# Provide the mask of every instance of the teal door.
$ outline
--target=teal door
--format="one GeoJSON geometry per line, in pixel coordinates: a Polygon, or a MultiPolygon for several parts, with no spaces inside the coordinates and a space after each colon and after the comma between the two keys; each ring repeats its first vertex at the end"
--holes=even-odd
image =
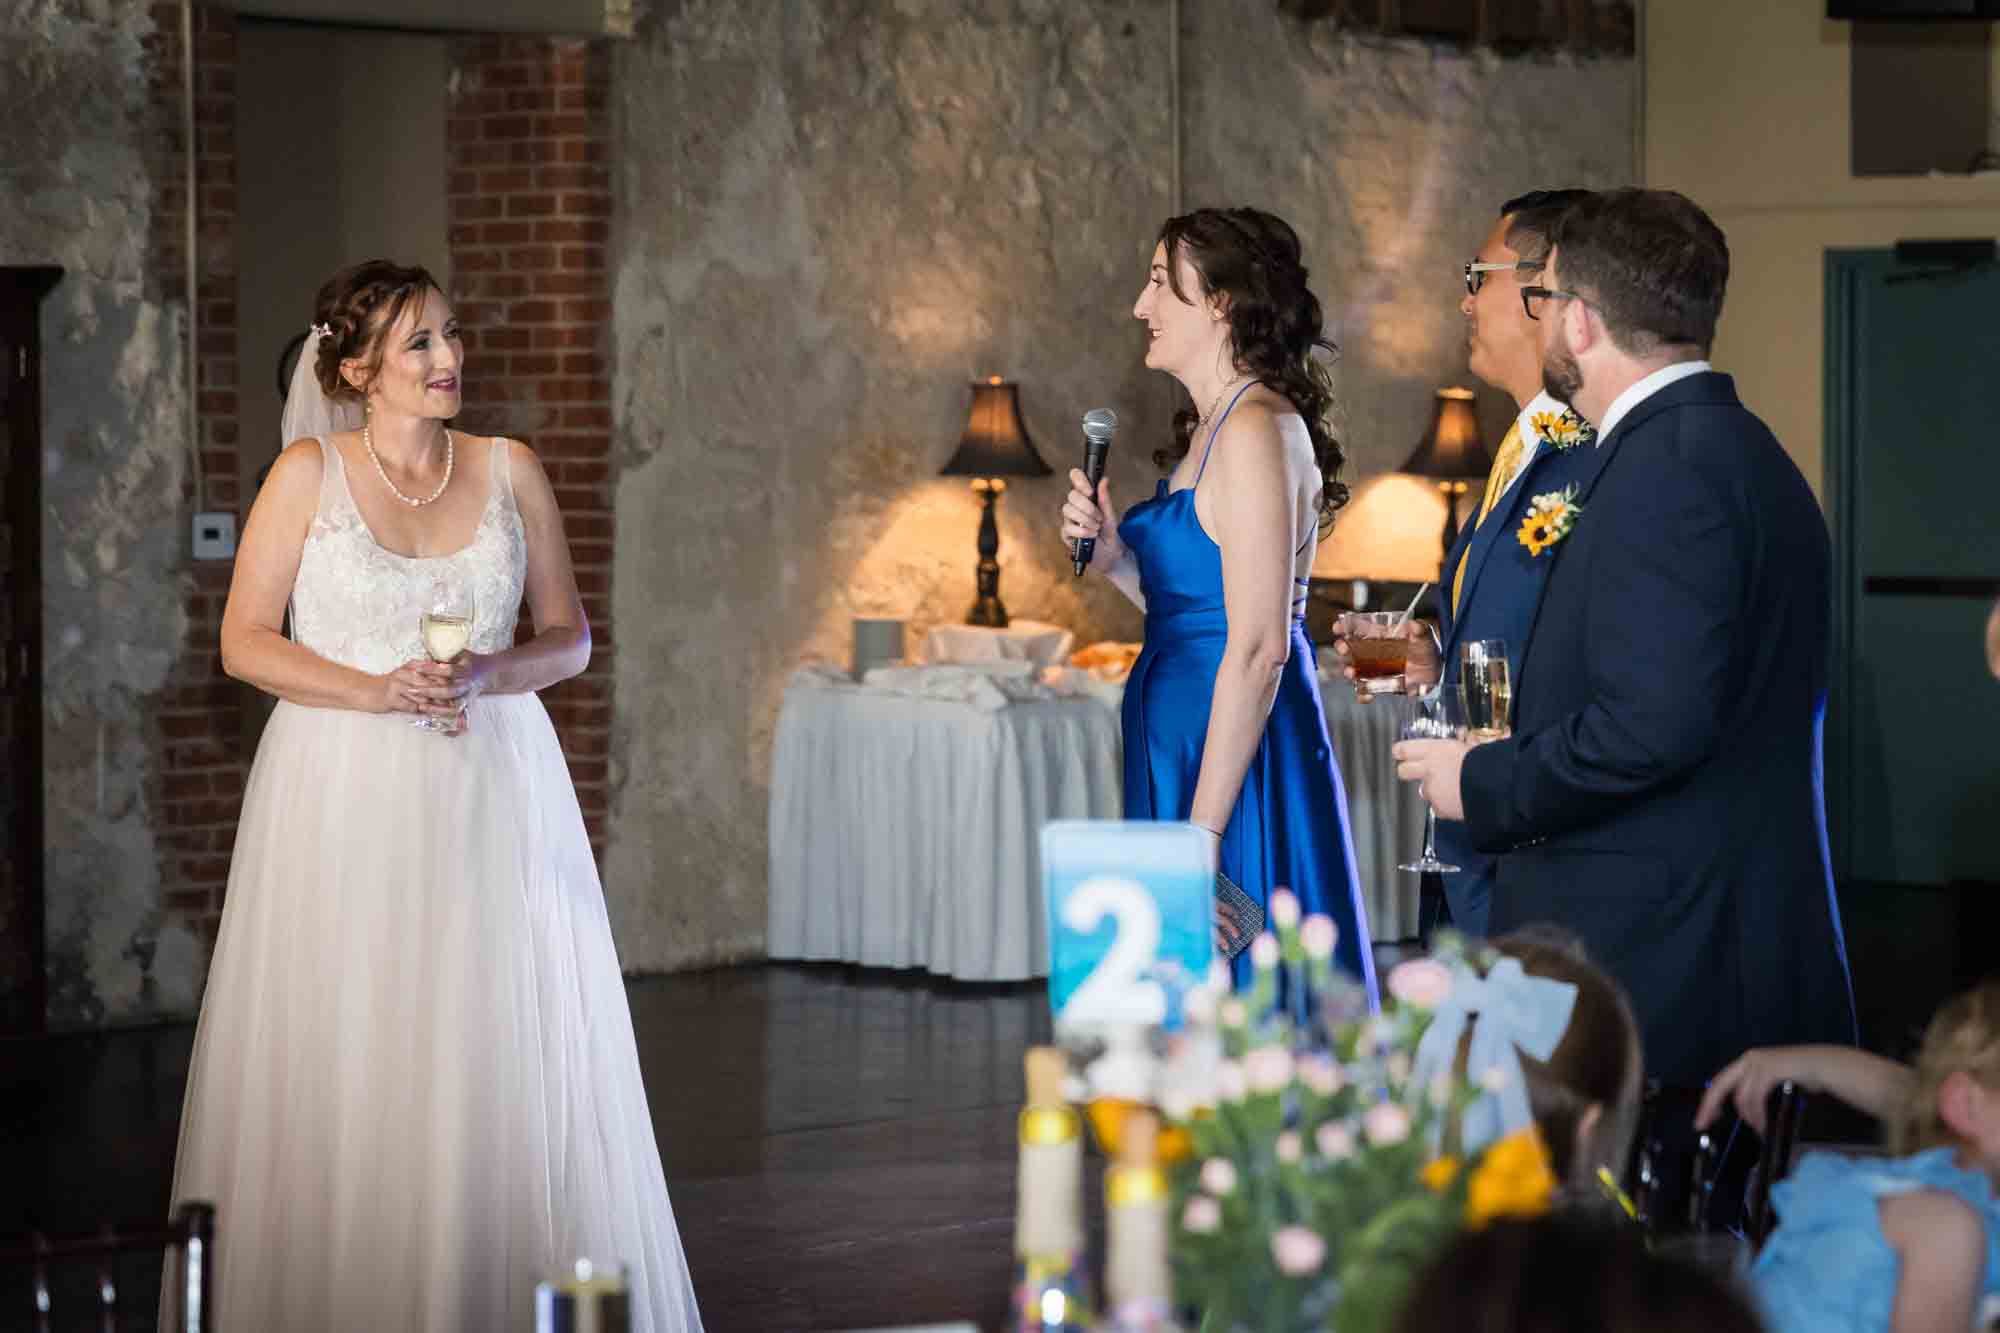
{"type": "Polygon", "coordinates": [[[1949,268],[1900,263],[1891,251],[1829,251],[1827,323],[1827,496],[1835,545],[1835,645],[1826,755],[1829,831],[1839,879],[1910,885],[2000,880],[2000,687],[1984,664],[1984,625],[2000,583],[2000,265],[1949,268]]]}

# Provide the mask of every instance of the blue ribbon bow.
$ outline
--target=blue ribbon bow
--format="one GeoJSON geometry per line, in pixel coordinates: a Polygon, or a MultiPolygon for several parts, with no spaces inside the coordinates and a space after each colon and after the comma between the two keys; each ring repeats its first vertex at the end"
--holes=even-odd
{"type": "Polygon", "coordinates": [[[1439,1074],[1450,1075],[1463,1034],[1472,1027],[1466,1065],[1468,1080],[1479,1085],[1491,1071],[1497,1071],[1502,1083],[1468,1107],[1461,1124],[1461,1151],[1469,1157],[1493,1141],[1531,1125],[1533,1117],[1518,1053],[1546,1062],[1569,1026],[1578,990],[1574,984],[1526,974],[1519,960],[1503,956],[1483,979],[1461,963],[1454,968],[1452,992],[1437,1009],[1418,1047],[1412,1066],[1412,1084],[1427,1089],[1439,1074]]]}

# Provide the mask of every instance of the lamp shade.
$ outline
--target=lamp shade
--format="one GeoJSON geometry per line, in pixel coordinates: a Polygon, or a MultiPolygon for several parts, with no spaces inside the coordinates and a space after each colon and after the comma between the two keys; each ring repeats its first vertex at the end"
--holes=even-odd
{"type": "Polygon", "coordinates": [[[1405,473],[1441,480],[1462,481],[1484,480],[1491,468],[1492,459],[1483,442],[1474,407],[1472,390],[1461,388],[1442,388],[1437,391],[1433,417],[1415,451],[1399,470],[1405,473]]]}
{"type": "Polygon", "coordinates": [[[1334,526],[1318,547],[1311,570],[1312,578],[1414,583],[1438,578],[1440,565],[1439,530],[1450,502],[1434,483],[1402,473],[1386,473],[1358,482],[1334,526]]]}
{"type": "Polygon", "coordinates": [[[1027,433],[1019,411],[1017,385],[994,376],[972,385],[972,399],[966,429],[956,450],[940,471],[940,475],[982,478],[1049,475],[1052,469],[1039,455],[1027,433]]]}

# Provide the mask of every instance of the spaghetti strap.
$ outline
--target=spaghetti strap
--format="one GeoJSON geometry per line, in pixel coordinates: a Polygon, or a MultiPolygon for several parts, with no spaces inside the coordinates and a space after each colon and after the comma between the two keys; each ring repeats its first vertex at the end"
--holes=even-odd
{"type": "Polygon", "coordinates": [[[1253,379],[1244,385],[1237,392],[1209,432],[1208,440],[1193,485],[1198,486],[1213,447],[1217,434],[1242,396],[1259,381],[1253,379]]]}

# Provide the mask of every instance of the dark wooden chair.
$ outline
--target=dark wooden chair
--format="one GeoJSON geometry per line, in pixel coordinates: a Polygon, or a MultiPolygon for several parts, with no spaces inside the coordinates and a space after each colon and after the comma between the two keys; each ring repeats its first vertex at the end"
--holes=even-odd
{"type": "MultiPolygon", "coordinates": [[[[122,1308],[114,1270],[119,1256],[160,1250],[180,1292],[177,1324],[161,1333],[214,1333],[216,1326],[213,1291],[216,1221],[215,1208],[205,1203],[191,1202],[181,1205],[170,1224],[162,1227],[110,1228],[88,1235],[58,1238],[32,1233],[24,1246],[0,1252],[0,1268],[26,1268],[32,1273],[31,1313],[27,1324],[16,1324],[12,1318],[0,1317],[0,1326],[30,1328],[36,1333],[53,1333],[53,1289],[50,1274],[52,1266],[94,1262],[96,1268],[97,1318],[94,1327],[101,1333],[117,1333],[122,1308]]],[[[150,1324],[158,1290],[149,1289],[138,1298],[146,1322],[150,1324]]]]}
{"type": "Polygon", "coordinates": [[[1769,1098],[1766,1113],[1766,1131],[1762,1138],[1760,1157],[1746,1196],[1745,1234],[1752,1246],[1760,1248],[1775,1223],[1771,1202],[1771,1191],[1789,1172],[1796,1156],[1800,1123],[1804,1113],[1806,1100],[1805,1091],[1787,1079],[1774,1089],[1769,1098]]]}

